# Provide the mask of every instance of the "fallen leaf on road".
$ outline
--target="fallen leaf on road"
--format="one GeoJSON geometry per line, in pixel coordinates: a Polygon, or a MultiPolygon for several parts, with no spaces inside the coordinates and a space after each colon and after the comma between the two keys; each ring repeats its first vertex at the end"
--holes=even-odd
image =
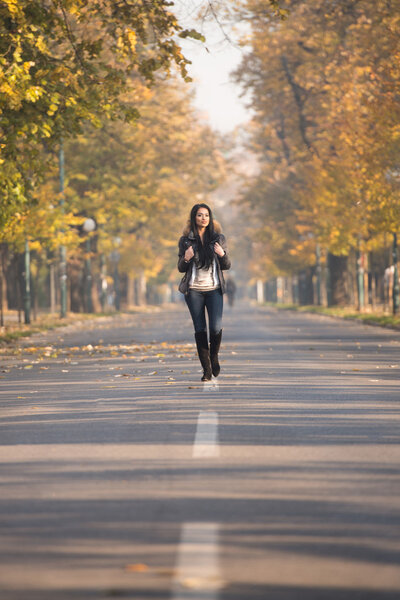
{"type": "Polygon", "coordinates": [[[155,574],[158,576],[165,577],[171,577],[176,575],[176,569],[175,569],[161,568],[163,569],[159,569],[155,570],[155,574]]]}
{"type": "Polygon", "coordinates": [[[125,571],[130,572],[145,572],[149,570],[149,567],[145,564],[139,563],[137,564],[129,564],[125,566],[125,571]]]}
{"type": "Polygon", "coordinates": [[[222,580],[220,580],[216,577],[207,577],[205,578],[201,577],[195,578],[197,577],[191,577],[180,581],[181,586],[185,588],[202,590],[203,589],[217,589],[223,586],[222,580]]]}

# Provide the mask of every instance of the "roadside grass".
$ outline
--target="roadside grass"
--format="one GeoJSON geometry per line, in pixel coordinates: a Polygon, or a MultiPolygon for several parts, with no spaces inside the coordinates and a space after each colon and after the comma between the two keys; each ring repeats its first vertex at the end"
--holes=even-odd
{"type": "Polygon", "coordinates": [[[294,304],[285,304],[273,303],[267,302],[265,306],[271,306],[280,310],[290,310],[300,312],[319,314],[350,320],[356,320],[367,324],[371,324],[394,329],[400,329],[400,315],[392,315],[381,312],[356,312],[353,307],[329,307],[309,305],[301,306],[294,304]]]}
{"type": "Polygon", "coordinates": [[[0,328],[0,344],[4,345],[13,343],[22,338],[28,337],[34,334],[55,329],[55,328],[64,327],[73,324],[78,324],[81,322],[97,318],[114,316],[119,313],[100,313],[96,314],[78,313],[68,313],[66,317],[62,319],[58,314],[51,315],[47,314],[39,315],[32,324],[14,323],[8,324],[0,328]]]}

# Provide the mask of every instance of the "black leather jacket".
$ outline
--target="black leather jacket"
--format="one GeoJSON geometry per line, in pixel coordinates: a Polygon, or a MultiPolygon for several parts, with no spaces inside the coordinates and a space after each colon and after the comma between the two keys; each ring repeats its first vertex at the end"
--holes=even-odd
{"type": "MultiPolygon", "coordinates": [[[[197,241],[192,231],[186,236],[182,236],[179,241],[179,249],[178,268],[179,272],[185,273],[179,285],[179,291],[186,295],[189,290],[189,285],[191,278],[193,269],[194,259],[192,258],[189,262],[185,262],[184,255],[188,247],[192,246],[195,253],[197,249],[197,241]]],[[[220,257],[216,254],[215,255],[218,275],[222,293],[225,293],[226,286],[222,270],[229,270],[231,266],[231,262],[227,253],[226,242],[224,235],[220,233],[215,233],[213,238],[209,241],[212,248],[217,241],[225,251],[224,256],[220,257]]]]}

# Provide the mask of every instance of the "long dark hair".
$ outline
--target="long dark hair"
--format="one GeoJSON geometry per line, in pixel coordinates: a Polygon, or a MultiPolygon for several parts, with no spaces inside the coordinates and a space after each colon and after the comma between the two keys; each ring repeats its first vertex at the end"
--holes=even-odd
{"type": "Polygon", "coordinates": [[[213,248],[211,245],[211,241],[214,237],[214,224],[212,211],[208,205],[204,203],[199,203],[192,207],[190,215],[190,225],[197,242],[197,253],[199,255],[195,257],[197,267],[200,268],[204,267],[209,268],[214,259],[214,253],[213,248]],[[197,230],[196,221],[196,214],[200,208],[205,208],[209,214],[209,223],[205,230],[203,240],[203,244],[197,230]]]}

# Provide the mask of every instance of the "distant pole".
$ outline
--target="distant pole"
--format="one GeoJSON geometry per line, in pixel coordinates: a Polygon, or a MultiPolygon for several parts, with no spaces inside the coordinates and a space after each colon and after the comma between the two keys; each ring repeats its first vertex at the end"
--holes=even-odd
{"type": "Polygon", "coordinates": [[[362,311],[364,307],[364,275],[363,262],[362,255],[358,247],[357,254],[357,277],[358,299],[358,311],[362,311]]]}
{"type": "MultiPolygon", "coordinates": [[[[63,244],[60,248],[60,293],[61,307],[60,314],[61,318],[65,318],[67,310],[67,278],[66,249],[63,244]]],[[[64,209],[64,154],[63,141],[62,138],[60,142],[59,159],[59,167],[60,189],[60,205],[63,211],[64,209]]]]}
{"type": "Polygon", "coordinates": [[[86,241],[86,263],[85,267],[86,275],[86,309],[87,313],[93,313],[92,290],[92,281],[91,258],[91,241],[89,236],[86,241]]]}
{"type": "Polygon", "coordinates": [[[103,313],[105,312],[106,296],[107,282],[105,268],[106,270],[105,257],[103,252],[100,257],[100,279],[101,285],[100,298],[101,308],[103,313]]]}
{"type": "Polygon", "coordinates": [[[90,233],[96,230],[96,223],[94,219],[90,217],[85,219],[82,227],[84,232],[87,234],[86,243],[85,273],[85,300],[86,312],[90,313],[94,312],[93,308],[92,295],[92,280],[91,257],[91,244],[90,233]]]}
{"type": "Polygon", "coordinates": [[[56,311],[56,295],[55,274],[55,269],[53,260],[51,257],[51,261],[49,266],[50,274],[50,311],[53,315],[56,311]]]}
{"type": "Polygon", "coordinates": [[[325,276],[326,278],[326,285],[327,301],[328,307],[333,305],[333,300],[332,277],[332,272],[331,274],[332,266],[332,261],[331,254],[328,250],[327,255],[327,260],[325,276]]]}
{"type": "Polygon", "coordinates": [[[321,260],[320,262],[321,254],[320,246],[317,242],[316,247],[316,281],[317,301],[317,305],[320,306],[322,302],[321,301],[321,260]]]}
{"type": "Polygon", "coordinates": [[[111,259],[114,265],[113,276],[114,298],[114,304],[116,311],[120,311],[120,302],[121,298],[120,291],[120,278],[118,268],[119,263],[121,256],[118,250],[121,244],[121,238],[117,236],[113,241],[114,249],[111,254],[111,259]]]}
{"type": "Polygon", "coordinates": [[[116,252],[117,257],[114,263],[114,267],[113,278],[114,282],[115,304],[115,310],[118,311],[120,310],[120,280],[118,268],[119,256],[119,252],[116,252]]]}
{"type": "Polygon", "coordinates": [[[392,252],[393,260],[393,265],[394,269],[393,274],[394,279],[393,282],[393,314],[397,314],[399,311],[399,286],[398,265],[397,242],[397,235],[395,232],[393,235],[393,248],[392,252]]]}
{"type": "Polygon", "coordinates": [[[30,282],[30,255],[29,244],[28,240],[25,240],[24,265],[24,277],[25,281],[24,292],[24,310],[25,324],[30,324],[31,301],[30,282]]]}

